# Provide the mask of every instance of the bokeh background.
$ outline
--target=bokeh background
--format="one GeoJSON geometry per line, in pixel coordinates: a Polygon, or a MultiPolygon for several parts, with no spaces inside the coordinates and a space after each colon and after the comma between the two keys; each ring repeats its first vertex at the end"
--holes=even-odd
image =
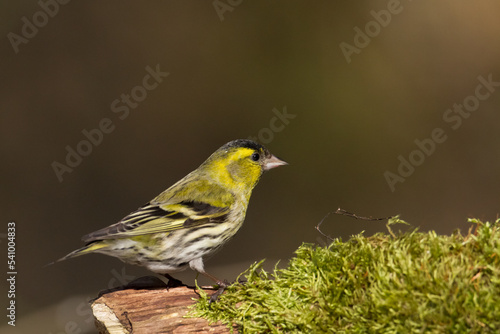
{"type": "MultiPolygon", "coordinates": [[[[232,280],[252,262],[265,258],[271,267],[280,259],[283,266],[302,242],[326,243],[313,227],[328,213],[339,207],[361,215],[378,217],[398,214],[416,227],[444,234],[468,229],[467,217],[493,221],[499,212],[500,124],[500,86],[492,86],[490,93],[455,130],[442,118],[454,104],[473,103],[480,77],[500,83],[500,3],[494,0],[475,2],[437,1],[362,1],[352,2],[226,1],[90,1],[61,3],[45,1],[2,2],[0,104],[1,190],[0,245],[2,257],[7,262],[6,224],[13,220],[17,225],[16,328],[8,326],[2,314],[1,333],[95,333],[87,301],[109,286],[115,286],[148,273],[145,269],[128,266],[102,255],[90,255],[48,267],[44,265],[81,246],[80,236],[117,221],[197,167],[210,153],[229,140],[254,136],[291,165],[268,172],[254,192],[245,225],[232,242],[207,263],[207,270],[218,276],[232,280]],[[447,139],[392,190],[383,173],[398,173],[399,155],[406,159],[418,148],[414,141],[428,139],[435,128],[442,128],[447,139]],[[85,137],[82,131],[95,129],[107,117],[114,127],[71,172],[64,173],[60,182],[52,166],[55,161],[65,165],[67,146],[75,149],[85,137]],[[170,73],[145,96],[140,95],[147,67],[170,73]],[[112,102],[134,92],[140,99],[125,118],[124,111],[113,113],[112,102]],[[347,56],[342,50],[347,44],[358,49],[347,56]],[[36,32],[24,26],[35,21],[39,26],[36,32]],[[368,27],[371,37],[355,37],[368,27]]],[[[367,222],[331,215],[323,225],[326,234],[344,239],[363,230],[368,235],[385,230],[384,222],[367,222]]],[[[5,280],[0,291],[4,313],[8,302],[5,280]]],[[[188,271],[178,276],[192,285],[195,273],[188,271]]]]}

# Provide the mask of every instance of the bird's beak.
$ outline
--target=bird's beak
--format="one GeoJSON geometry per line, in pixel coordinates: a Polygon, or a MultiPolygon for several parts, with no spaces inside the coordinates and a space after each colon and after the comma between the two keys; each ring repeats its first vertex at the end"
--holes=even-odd
{"type": "Polygon", "coordinates": [[[271,169],[277,167],[284,165],[287,165],[288,163],[280,159],[273,155],[271,155],[271,157],[267,159],[263,167],[263,170],[266,171],[271,169]]]}

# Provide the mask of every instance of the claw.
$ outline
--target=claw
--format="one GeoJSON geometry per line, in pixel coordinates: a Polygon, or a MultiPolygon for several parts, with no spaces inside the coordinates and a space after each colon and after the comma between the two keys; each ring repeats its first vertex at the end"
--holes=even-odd
{"type": "Polygon", "coordinates": [[[219,287],[219,289],[210,297],[209,304],[213,303],[213,302],[217,301],[218,298],[225,290],[230,284],[225,280],[223,281],[217,281],[216,283],[219,287]]]}

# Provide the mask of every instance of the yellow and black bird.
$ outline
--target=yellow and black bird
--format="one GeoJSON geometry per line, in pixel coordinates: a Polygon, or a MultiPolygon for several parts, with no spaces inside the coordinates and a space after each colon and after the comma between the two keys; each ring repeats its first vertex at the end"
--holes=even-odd
{"type": "Polygon", "coordinates": [[[90,253],[100,253],[116,257],[127,263],[143,266],[153,272],[161,274],[174,281],[169,274],[184,270],[188,267],[214,280],[220,288],[212,300],[215,300],[228,284],[205,272],[203,258],[213,253],[234,236],[243,223],[251,194],[264,171],[287,164],[273,155],[263,146],[250,140],[238,139],[223,145],[195,170],[143,206],[125,217],[117,223],[86,235],[82,239],[87,245],[70,253],[58,261],[90,253]]]}

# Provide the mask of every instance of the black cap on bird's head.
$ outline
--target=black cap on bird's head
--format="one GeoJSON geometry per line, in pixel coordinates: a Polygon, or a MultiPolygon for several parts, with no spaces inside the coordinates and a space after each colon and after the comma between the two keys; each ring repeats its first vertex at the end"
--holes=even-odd
{"type": "Polygon", "coordinates": [[[267,151],[267,149],[262,145],[258,143],[248,139],[238,139],[227,143],[221,147],[221,149],[230,148],[238,148],[243,147],[252,149],[257,150],[263,149],[267,151]]]}

